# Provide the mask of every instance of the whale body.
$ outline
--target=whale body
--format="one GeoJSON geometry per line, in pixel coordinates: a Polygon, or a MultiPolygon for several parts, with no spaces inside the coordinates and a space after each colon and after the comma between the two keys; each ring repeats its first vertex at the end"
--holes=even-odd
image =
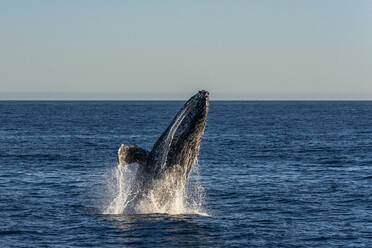
{"type": "Polygon", "coordinates": [[[196,161],[199,151],[206,124],[209,108],[209,92],[202,90],[190,98],[176,115],[171,123],[154,145],[151,151],[147,151],[135,145],[131,146],[121,145],[118,151],[118,163],[126,165],[137,162],[138,166],[134,182],[132,185],[131,192],[125,203],[125,208],[126,212],[136,212],[143,202],[149,201],[158,208],[166,209],[173,203],[175,196],[184,186],[196,161]]]}

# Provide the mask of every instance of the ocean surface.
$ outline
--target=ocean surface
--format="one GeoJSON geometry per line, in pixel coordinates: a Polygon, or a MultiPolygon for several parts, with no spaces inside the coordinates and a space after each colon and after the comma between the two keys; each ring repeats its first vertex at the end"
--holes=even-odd
{"type": "Polygon", "coordinates": [[[110,207],[120,192],[118,182],[125,181],[117,166],[117,150],[121,144],[136,144],[149,150],[183,104],[183,102],[119,102],[4,102],[0,103],[0,247],[261,247],[372,247],[372,102],[211,102],[209,115],[197,165],[190,178],[187,186],[194,190],[184,198],[185,202],[196,203],[173,213],[149,213],[128,214],[112,211],[110,207]]]}

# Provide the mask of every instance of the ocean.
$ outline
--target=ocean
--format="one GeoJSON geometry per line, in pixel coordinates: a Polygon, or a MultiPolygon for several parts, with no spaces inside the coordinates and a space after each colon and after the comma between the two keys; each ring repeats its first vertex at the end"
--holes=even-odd
{"type": "Polygon", "coordinates": [[[117,151],[121,144],[136,145],[149,150],[183,105],[181,101],[1,101],[0,109],[0,247],[261,247],[372,247],[372,102],[312,101],[212,101],[199,156],[179,205],[169,212],[150,211],[134,214],[123,213],[121,203],[136,165],[131,165],[126,168],[117,166],[117,151]]]}

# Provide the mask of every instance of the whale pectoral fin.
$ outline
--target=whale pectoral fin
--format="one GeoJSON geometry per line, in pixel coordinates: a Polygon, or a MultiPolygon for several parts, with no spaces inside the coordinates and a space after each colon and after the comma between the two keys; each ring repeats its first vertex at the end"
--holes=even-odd
{"type": "Polygon", "coordinates": [[[149,152],[139,147],[136,146],[138,145],[128,146],[122,144],[118,151],[118,163],[121,164],[126,164],[137,163],[143,165],[146,163],[147,157],[149,153],[149,152]]]}

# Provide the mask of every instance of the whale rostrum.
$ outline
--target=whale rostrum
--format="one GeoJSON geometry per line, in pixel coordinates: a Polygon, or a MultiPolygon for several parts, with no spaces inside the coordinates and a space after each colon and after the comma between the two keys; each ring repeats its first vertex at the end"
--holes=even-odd
{"type": "Polygon", "coordinates": [[[131,192],[125,203],[127,211],[135,211],[142,201],[148,200],[151,194],[152,204],[166,208],[172,201],[174,194],[184,187],[199,153],[200,145],[205,128],[209,109],[209,92],[202,90],[190,98],[176,115],[171,123],[154,145],[151,151],[147,151],[135,145],[131,146],[121,145],[118,151],[118,164],[125,164],[137,163],[138,166],[134,182],[131,189],[131,192]]]}

